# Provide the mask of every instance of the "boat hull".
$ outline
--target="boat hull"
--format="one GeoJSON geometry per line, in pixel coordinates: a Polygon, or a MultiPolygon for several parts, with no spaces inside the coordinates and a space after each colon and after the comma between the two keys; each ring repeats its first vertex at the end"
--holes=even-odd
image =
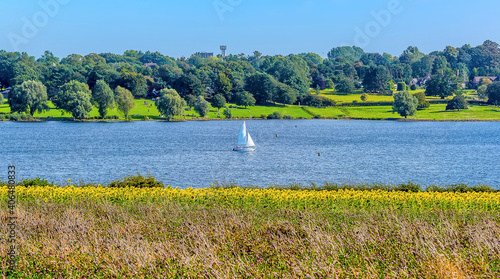
{"type": "Polygon", "coordinates": [[[251,152],[255,151],[256,147],[236,147],[232,150],[234,151],[241,152],[251,152]]]}

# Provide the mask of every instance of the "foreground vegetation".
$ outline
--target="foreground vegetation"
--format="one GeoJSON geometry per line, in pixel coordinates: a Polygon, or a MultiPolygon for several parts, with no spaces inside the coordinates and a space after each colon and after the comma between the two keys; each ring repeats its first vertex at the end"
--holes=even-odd
{"type": "MultiPolygon", "coordinates": [[[[24,183],[16,188],[18,199],[18,239],[20,258],[15,276],[26,278],[138,278],[224,278],[233,277],[256,278],[295,278],[299,277],[332,278],[435,278],[497,277],[500,273],[500,192],[484,186],[470,187],[463,185],[454,185],[447,188],[431,187],[426,191],[411,183],[396,186],[384,185],[343,185],[327,184],[321,187],[295,185],[266,188],[215,185],[205,189],[172,189],[150,179],[132,177],[103,187],[85,185],[60,187],[45,183],[24,183]]],[[[6,204],[7,186],[0,187],[2,200],[6,204]]],[[[2,273],[6,275],[6,256],[1,254],[2,273]]],[[[2,248],[6,245],[6,228],[2,228],[2,248]]],[[[8,215],[3,210],[0,217],[5,221],[8,215]]]]}

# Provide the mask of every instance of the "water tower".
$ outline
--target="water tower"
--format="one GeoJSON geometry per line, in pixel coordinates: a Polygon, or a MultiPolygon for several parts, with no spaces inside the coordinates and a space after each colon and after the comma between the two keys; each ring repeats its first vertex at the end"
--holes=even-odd
{"type": "Polygon", "coordinates": [[[227,47],[226,45],[222,45],[221,44],[220,49],[222,53],[222,58],[224,62],[226,54],[227,47]]]}

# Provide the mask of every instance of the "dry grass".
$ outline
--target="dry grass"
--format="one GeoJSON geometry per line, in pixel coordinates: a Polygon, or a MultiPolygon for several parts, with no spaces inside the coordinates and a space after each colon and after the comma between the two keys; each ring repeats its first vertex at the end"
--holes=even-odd
{"type": "MultiPolygon", "coordinates": [[[[345,208],[333,210],[323,209],[274,209],[258,207],[233,208],[235,207],[190,205],[173,202],[160,202],[133,204],[116,204],[106,201],[91,201],[63,204],[35,200],[18,205],[18,242],[20,249],[20,259],[16,276],[24,278],[144,278],[270,278],[328,278],[471,278],[475,277],[494,278],[500,275],[500,215],[496,212],[437,211],[415,212],[408,209],[371,211],[364,209],[345,208]]],[[[1,248],[6,247],[6,226],[2,229],[1,248]]],[[[1,264],[6,267],[6,251],[2,250],[1,264]]],[[[7,213],[3,210],[0,214],[1,221],[6,223],[7,213]]]]}

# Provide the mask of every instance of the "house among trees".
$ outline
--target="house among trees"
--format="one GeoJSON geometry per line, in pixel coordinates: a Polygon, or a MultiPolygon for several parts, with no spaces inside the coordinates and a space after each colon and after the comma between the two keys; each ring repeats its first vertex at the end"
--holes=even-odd
{"type": "Polygon", "coordinates": [[[477,89],[481,83],[481,81],[484,79],[482,78],[487,78],[491,80],[492,82],[499,81],[500,81],[500,79],[498,77],[492,76],[477,76],[473,78],[472,83],[473,87],[477,89]]]}
{"type": "Polygon", "coordinates": [[[142,66],[147,67],[155,67],[159,65],[156,63],[146,63],[142,66]]]}
{"type": "Polygon", "coordinates": [[[428,75],[422,78],[416,79],[417,78],[412,79],[411,84],[411,85],[415,85],[419,87],[425,87],[425,84],[430,80],[432,76],[430,75],[428,75]]]}
{"type": "Polygon", "coordinates": [[[9,96],[10,90],[11,92],[11,87],[10,87],[5,90],[1,92],[0,92],[3,96],[4,99],[7,99],[9,96]]]}

